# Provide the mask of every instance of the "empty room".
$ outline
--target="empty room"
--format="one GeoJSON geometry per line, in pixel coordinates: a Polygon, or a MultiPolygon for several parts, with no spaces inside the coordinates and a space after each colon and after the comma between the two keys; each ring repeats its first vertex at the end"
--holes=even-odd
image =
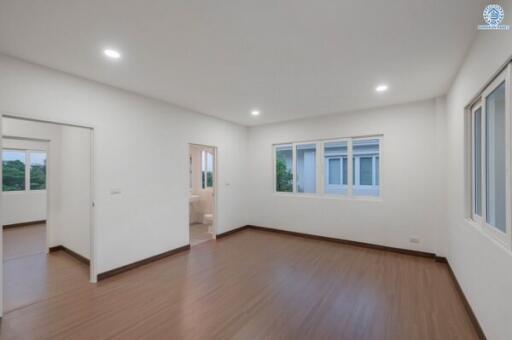
{"type": "Polygon", "coordinates": [[[2,160],[0,259],[0,339],[296,339],[391,340],[512,339],[512,0],[411,0],[153,1],[0,0],[0,145],[2,160]]]}

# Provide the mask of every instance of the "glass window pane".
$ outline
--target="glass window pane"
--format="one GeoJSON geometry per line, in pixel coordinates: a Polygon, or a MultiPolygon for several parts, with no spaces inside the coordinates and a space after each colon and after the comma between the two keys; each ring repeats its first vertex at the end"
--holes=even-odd
{"type": "Polygon", "coordinates": [[[347,145],[348,145],[346,141],[340,141],[336,142],[326,142],[324,145],[324,157],[325,179],[324,192],[330,194],[346,194],[347,190],[347,145]]]}
{"type": "Polygon", "coordinates": [[[481,107],[475,111],[474,118],[474,182],[474,196],[475,214],[481,217],[482,213],[482,166],[482,160],[481,137],[481,129],[482,125],[481,116],[481,107]]]}
{"type": "Polygon", "coordinates": [[[206,159],[207,179],[207,187],[213,187],[213,154],[209,152],[207,152],[206,155],[206,159]]]}
{"type": "Polygon", "coordinates": [[[339,158],[331,158],[333,159],[329,159],[328,164],[329,162],[329,167],[328,184],[331,185],[341,185],[341,159],[339,158]]]}
{"type": "Polygon", "coordinates": [[[348,161],[347,157],[344,157],[343,160],[343,183],[345,186],[348,185],[348,161]]]}
{"type": "Polygon", "coordinates": [[[304,144],[297,146],[296,173],[297,178],[296,181],[296,192],[307,193],[316,193],[316,144],[304,144]]]}
{"type": "Polygon", "coordinates": [[[2,153],[3,179],[3,191],[21,191],[25,190],[25,151],[8,150],[4,150],[2,153]]]}
{"type": "Polygon", "coordinates": [[[371,157],[361,157],[360,160],[360,185],[372,185],[372,180],[373,172],[372,168],[373,166],[373,162],[371,157]]]}
{"type": "Polygon", "coordinates": [[[380,150],[379,141],[378,139],[370,139],[366,140],[353,140],[353,146],[353,194],[356,196],[379,196],[379,183],[378,178],[380,177],[378,173],[380,168],[376,163],[374,167],[373,161],[374,157],[379,157],[380,150]]]}
{"type": "Polygon", "coordinates": [[[30,190],[46,190],[46,159],[47,157],[45,152],[30,152],[30,190]]]}
{"type": "Polygon", "coordinates": [[[201,178],[202,188],[205,189],[209,187],[213,187],[213,174],[214,160],[213,153],[209,152],[205,150],[201,150],[201,178]]]}
{"type": "Polygon", "coordinates": [[[276,146],[276,192],[292,192],[293,190],[292,160],[293,155],[292,148],[292,144],[288,145],[282,145],[276,146]]]}
{"type": "Polygon", "coordinates": [[[376,171],[376,185],[379,185],[380,183],[380,158],[378,155],[375,159],[376,165],[375,163],[376,171]]]}
{"type": "Polygon", "coordinates": [[[504,232],[506,231],[506,156],[505,146],[506,142],[505,133],[505,83],[501,83],[486,99],[486,219],[487,223],[504,232]]]}

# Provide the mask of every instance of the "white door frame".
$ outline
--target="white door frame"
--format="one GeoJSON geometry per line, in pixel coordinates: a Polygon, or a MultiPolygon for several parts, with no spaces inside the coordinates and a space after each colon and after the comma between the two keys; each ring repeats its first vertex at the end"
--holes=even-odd
{"type": "MultiPolygon", "coordinates": [[[[190,147],[208,148],[213,150],[214,163],[213,172],[214,170],[213,179],[213,214],[212,233],[213,239],[217,239],[218,213],[218,165],[218,150],[217,146],[197,143],[188,143],[187,158],[187,164],[189,164],[189,157],[190,147]]],[[[187,195],[188,218],[189,222],[187,228],[190,224],[190,206],[189,195],[187,195]]],[[[189,169],[187,166],[187,173],[190,177],[189,169]]],[[[190,232],[189,234],[189,245],[190,243],[190,232]]]]}
{"type": "MultiPolygon", "coordinates": [[[[56,120],[48,120],[10,112],[0,111],[0,121],[4,118],[11,118],[21,120],[52,124],[89,129],[91,133],[90,146],[91,157],[90,172],[90,206],[89,204],[90,214],[90,283],[97,283],[97,254],[95,238],[96,236],[95,201],[95,151],[95,137],[94,139],[95,130],[95,126],[56,120]]],[[[0,318],[3,314],[3,270],[0,270],[0,318]]],[[[3,233],[0,233],[0,262],[3,268],[3,233]]],[[[2,205],[2,195],[0,195],[0,212],[2,205]]],[[[47,199],[47,212],[48,212],[50,201],[47,199]]],[[[2,142],[0,137],[0,151],[2,148],[2,142]]],[[[2,175],[2,170],[0,166],[0,178],[2,175]]],[[[0,136],[3,136],[2,131],[0,131],[0,136]]],[[[47,198],[49,191],[47,187],[47,198]]],[[[47,184],[52,185],[48,181],[47,184]]]]}

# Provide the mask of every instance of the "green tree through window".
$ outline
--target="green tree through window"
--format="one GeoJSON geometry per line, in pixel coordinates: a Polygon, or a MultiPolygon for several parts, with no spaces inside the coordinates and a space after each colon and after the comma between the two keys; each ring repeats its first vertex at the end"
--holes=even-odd
{"type": "Polygon", "coordinates": [[[46,153],[40,152],[30,152],[30,190],[46,190],[46,153]]]}
{"type": "Polygon", "coordinates": [[[20,191],[25,190],[25,163],[19,160],[7,160],[2,162],[3,168],[3,191],[20,191]]]}
{"type": "Polygon", "coordinates": [[[292,192],[292,174],[291,170],[287,168],[286,161],[283,157],[278,156],[276,160],[276,192],[292,192]]]}

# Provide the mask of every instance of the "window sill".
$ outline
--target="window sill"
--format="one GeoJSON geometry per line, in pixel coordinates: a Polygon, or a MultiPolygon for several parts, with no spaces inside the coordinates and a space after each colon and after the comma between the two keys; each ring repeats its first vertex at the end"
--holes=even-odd
{"type": "Polygon", "coordinates": [[[470,225],[476,231],[481,234],[490,241],[510,253],[512,253],[511,243],[501,238],[496,236],[495,233],[490,230],[487,229],[490,227],[484,226],[474,221],[473,219],[466,217],[465,219],[466,223],[470,225]]]}
{"type": "Polygon", "coordinates": [[[296,193],[273,192],[274,196],[282,197],[295,198],[305,198],[322,199],[333,200],[350,201],[373,202],[383,202],[382,197],[360,196],[354,196],[350,197],[346,195],[340,195],[318,194],[296,193]]]}
{"type": "Polygon", "coordinates": [[[46,189],[42,189],[44,190],[31,190],[13,191],[2,191],[2,194],[5,195],[16,195],[29,194],[46,193],[46,189]]]}

